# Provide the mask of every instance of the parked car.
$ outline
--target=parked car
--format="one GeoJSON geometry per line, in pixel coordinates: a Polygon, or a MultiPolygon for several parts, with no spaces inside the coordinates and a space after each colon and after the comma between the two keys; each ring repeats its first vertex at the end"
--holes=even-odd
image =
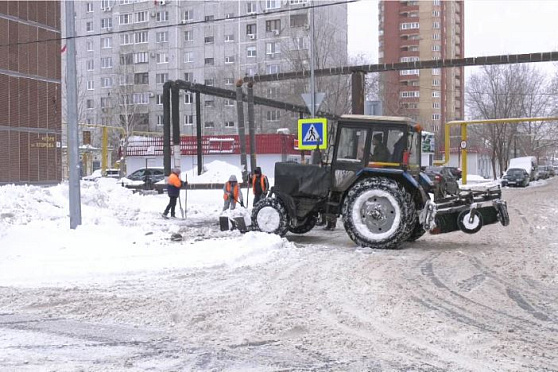
{"type": "Polygon", "coordinates": [[[552,177],[555,176],[555,171],[553,167],[552,166],[544,165],[538,167],[539,173],[539,175],[541,171],[547,173],[540,178],[544,178],[544,176],[548,176],[546,178],[552,177]]]}
{"type": "Polygon", "coordinates": [[[548,179],[550,176],[549,171],[543,166],[539,166],[537,170],[538,174],[538,179],[548,179]]]}
{"type": "Polygon", "coordinates": [[[530,182],[530,178],[529,174],[525,169],[521,168],[510,168],[503,177],[501,181],[501,186],[517,186],[524,187],[528,186],[530,182]]]}
{"type": "Polygon", "coordinates": [[[131,188],[140,188],[148,190],[154,189],[154,184],[164,179],[164,167],[153,167],[151,168],[142,168],[137,170],[133,172],[129,175],[119,181],[124,186],[131,188]]]}
{"type": "MultiPolygon", "coordinates": [[[[92,174],[88,176],[84,176],[81,180],[90,181],[95,181],[98,179],[103,177],[103,176],[102,171],[101,169],[96,169],[92,174]]],[[[120,177],[118,169],[106,169],[105,175],[104,177],[111,178],[118,178],[120,177]]]]}
{"type": "Polygon", "coordinates": [[[451,167],[449,166],[444,168],[448,168],[456,180],[460,180],[462,177],[462,172],[461,168],[455,167],[451,167]]]}
{"type": "Polygon", "coordinates": [[[455,195],[459,193],[459,186],[457,181],[448,167],[441,167],[429,166],[424,168],[424,173],[428,175],[431,180],[434,184],[434,190],[429,191],[434,194],[434,199],[437,200],[445,197],[449,195],[455,195]]]}

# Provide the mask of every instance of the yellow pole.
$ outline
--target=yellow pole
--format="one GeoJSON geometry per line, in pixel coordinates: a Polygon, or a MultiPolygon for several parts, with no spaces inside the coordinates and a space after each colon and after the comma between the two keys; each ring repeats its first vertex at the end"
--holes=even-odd
{"type": "Polygon", "coordinates": [[[461,141],[460,148],[461,146],[462,167],[462,184],[466,185],[467,181],[467,124],[469,123],[462,123],[461,126],[461,141]]]}
{"type": "Polygon", "coordinates": [[[109,129],[105,126],[103,126],[102,131],[102,175],[104,176],[106,173],[108,158],[108,138],[107,129],[109,129]]]}

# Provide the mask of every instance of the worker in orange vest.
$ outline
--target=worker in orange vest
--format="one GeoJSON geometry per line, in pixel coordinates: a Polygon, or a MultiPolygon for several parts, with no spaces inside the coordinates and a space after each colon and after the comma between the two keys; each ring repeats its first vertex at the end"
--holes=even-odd
{"type": "Polygon", "coordinates": [[[251,179],[252,188],[254,196],[254,200],[253,205],[255,205],[261,198],[266,196],[269,189],[269,182],[267,176],[263,175],[260,167],[256,167],[252,176],[251,179]]]}
{"type": "Polygon", "coordinates": [[[169,198],[169,202],[164,211],[162,216],[166,219],[170,210],[171,218],[175,218],[175,212],[176,202],[180,194],[180,190],[182,186],[182,182],[179,177],[181,172],[179,168],[175,168],[171,170],[171,174],[169,175],[167,189],[169,198]]]}
{"type": "Polygon", "coordinates": [[[230,209],[235,209],[236,203],[240,203],[244,207],[242,193],[238,184],[237,179],[235,175],[231,175],[228,181],[224,184],[223,191],[224,204],[223,211],[226,210],[230,207],[230,209]]]}

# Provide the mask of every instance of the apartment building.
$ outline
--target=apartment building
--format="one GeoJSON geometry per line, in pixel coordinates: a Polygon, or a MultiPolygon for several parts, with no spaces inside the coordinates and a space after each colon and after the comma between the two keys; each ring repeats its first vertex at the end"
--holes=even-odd
{"type": "Polygon", "coordinates": [[[49,184],[61,182],[61,81],[60,56],[61,50],[60,35],[60,1],[0,1],[0,184],[10,183],[21,184],[49,184]]]}
{"type": "MultiPolygon", "coordinates": [[[[379,1],[379,63],[406,62],[456,58],[464,58],[464,1],[449,1],[436,0],[432,1],[379,1]]],[[[448,121],[464,119],[464,67],[453,68],[410,70],[388,72],[381,75],[381,94],[383,102],[384,113],[388,115],[404,115],[414,118],[422,124],[425,129],[438,133],[442,131],[443,124],[448,121]]]]}
{"type": "MultiPolygon", "coordinates": [[[[115,126],[127,116],[137,120],[136,131],[162,132],[163,119],[162,90],[165,81],[179,79],[234,90],[236,81],[246,76],[291,71],[295,68],[308,68],[311,5],[328,5],[314,7],[316,29],[320,28],[335,27],[335,39],[345,48],[337,52],[339,59],[331,60],[330,65],[338,65],[339,60],[347,60],[347,4],[335,5],[327,2],[300,0],[219,1],[135,0],[101,0],[76,3],[77,58],[80,122],[115,126]]],[[[201,95],[202,120],[203,134],[237,134],[237,123],[236,102],[210,96],[201,95]]],[[[297,116],[271,108],[256,106],[255,113],[258,133],[274,133],[278,128],[287,127],[295,129],[297,116]]],[[[194,135],[196,119],[194,96],[181,91],[180,106],[181,134],[194,135]]],[[[254,94],[280,100],[292,94],[291,82],[256,84],[254,94]]],[[[303,92],[307,91],[309,81],[305,81],[303,92]]],[[[292,103],[305,104],[299,96],[297,101],[292,103]]]]}

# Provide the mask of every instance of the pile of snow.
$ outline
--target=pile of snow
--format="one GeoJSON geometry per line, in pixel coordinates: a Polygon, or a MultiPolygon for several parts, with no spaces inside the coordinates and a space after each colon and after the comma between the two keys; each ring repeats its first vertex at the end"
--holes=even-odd
{"type": "MultiPolygon", "coordinates": [[[[75,230],[70,229],[69,208],[69,190],[67,182],[51,187],[5,185],[0,187],[0,286],[73,285],[82,282],[114,281],[121,275],[146,275],[150,273],[178,269],[208,267],[219,265],[241,266],[264,262],[273,259],[293,247],[291,243],[275,235],[256,232],[241,234],[238,230],[219,232],[218,219],[223,207],[222,190],[189,190],[187,196],[182,190],[181,201],[187,212],[186,220],[163,220],[160,215],[169,200],[166,195],[141,195],[121,186],[115,179],[102,178],[94,182],[81,182],[81,209],[82,223],[75,230]],[[183,241],[173,242],[169,239],[173,233],[182,233],[183,241]]],[[[238,171],[227,164],[225,173],[223,162],[207,165],[208,171],[201,176],[204,182],[219,182],[238,171]]],[[[248,210],[235,213],[248,216],[248,210]]],[[[181,213],[177,205],[177,217],[181,213]]]]}
{"type": "Polygon", "coordinates": [[[224,183],[228,181],[231,175],[235,175],[238,181],[242,181],[242,172],[240,168],[223,161],[215,160],[215,161],[205,164],[201,175],[197,175],[197,168],[182,172],[182,174],[187,173],[187,178],[189,183],[224,183]]]}

